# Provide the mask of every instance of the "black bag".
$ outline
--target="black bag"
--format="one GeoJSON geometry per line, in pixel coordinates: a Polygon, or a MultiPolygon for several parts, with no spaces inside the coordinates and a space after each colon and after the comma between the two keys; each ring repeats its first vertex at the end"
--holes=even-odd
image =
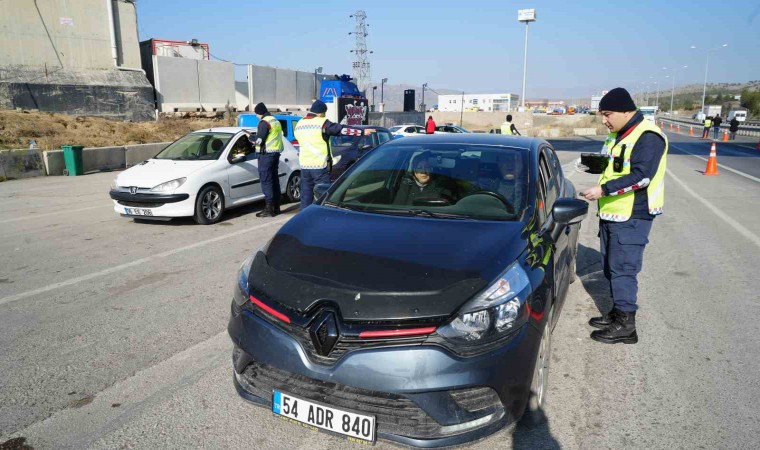
{"type": "Polygon", "coordinates": [[[585,172],[592,174],[599,174],[603,173],[607,166],[609,162],[608,156],[598,153],[581,153],[581,165],[586,167],[589,169],[585,172]]]}

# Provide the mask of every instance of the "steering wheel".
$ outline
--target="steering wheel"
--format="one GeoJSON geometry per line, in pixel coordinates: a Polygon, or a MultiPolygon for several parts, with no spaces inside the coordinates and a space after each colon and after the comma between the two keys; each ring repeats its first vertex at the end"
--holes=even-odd
{"type": "Polygon", "coordinates": [[[480,190],[467,196],[480,195],[487,195],[497,199],[505,206],[508,213],[513,215],[515,214],[515,210],[512,204],[502,195],[494,191],[486,190],[480,190]]]}

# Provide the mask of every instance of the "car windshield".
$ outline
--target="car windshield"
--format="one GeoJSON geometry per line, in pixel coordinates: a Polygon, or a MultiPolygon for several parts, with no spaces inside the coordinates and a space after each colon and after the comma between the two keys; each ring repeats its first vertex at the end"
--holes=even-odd
{"type": "Polygon", "coordinates": [[[394,133],[400,130],[401,130],[402,126],[396,126],[389,128],[389,130],[392,133],[394,133]]]}
{"type": "Polygon", "coordinates": [[[200,132],[202,133],[191,133],[184,136],[167,147],[154,157],[156,159],[185,160],[214,160],[218,159],[234,134],[228,133],[200,132]]]}
{"type": "Polygon", "coordinates": [[[349,174],[332,186],[324,203],[325,206],[356,210],[379,214],[410,215],[427,218],[440,218],[519,221],[528,203],[529,185],[529,152],[525,149],[496,145],[439,143],[423,144],[388,143],[359,160],[349,174]]]}

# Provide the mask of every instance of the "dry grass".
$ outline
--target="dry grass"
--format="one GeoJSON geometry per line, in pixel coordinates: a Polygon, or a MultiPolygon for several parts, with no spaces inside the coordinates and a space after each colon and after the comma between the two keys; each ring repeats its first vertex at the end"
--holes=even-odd
{"type": "Polygon", "coordinates": [[[162,118],[159,122],[126,122],[87,116],[72,116],[61,114],[41,112],[9,111],[0,111],[0,149],[19,149],[28,148],[30,139],[35,139],[40,149],[45,150],[56,149],[65,144],[82,145],[86,147],[98,147],[172,141],[191,131],[209,127],[228,126],[234,124],[235,117],[227,118],[220,117],[212,118],[185,117],[162,118]]]}

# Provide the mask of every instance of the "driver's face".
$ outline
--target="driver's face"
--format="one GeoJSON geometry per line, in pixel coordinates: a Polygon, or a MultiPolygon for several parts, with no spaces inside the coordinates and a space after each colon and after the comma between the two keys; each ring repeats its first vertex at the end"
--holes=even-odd
{"type": "Polygon", "coordinates": [[[510,160],[505,157],[503,157],[498,160],[498,165],[501,176],[505,179],[514,179],[515,173],[514,166],[510,160]]]}
{"type": "Polygon", "coordinates": [[[429,164],[426,160],[422,160],[415,165],[414,170],[414,175],[417,180],[418,181],[423,184],[429,182],[430,178],[430,171],[429,164]]]}

